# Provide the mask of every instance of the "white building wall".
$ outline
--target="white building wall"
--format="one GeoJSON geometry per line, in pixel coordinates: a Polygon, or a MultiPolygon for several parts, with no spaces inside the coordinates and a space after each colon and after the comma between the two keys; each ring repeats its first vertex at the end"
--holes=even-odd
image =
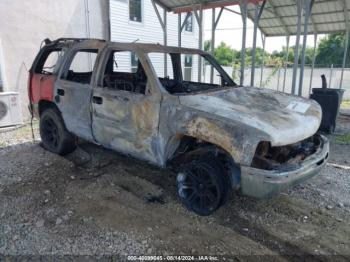
{"type": "MultiPolygon", "coordinates": [[[[155,43],[164,44],[163,32],[152,4],[150,0],[142,0],[142,23],[130,21],[129,18],[129,0],[110,0],[110,11],[111,33],[111,41],[122,42],[131,42],[136,41],[142,43],[155,43]]],[[[178,14],[167,13],[167,28],[168,46],[178,46],[178,14]]],[[[193,32],[187,32],[184,30],[182,34],[182,47],[194,48],[198,48],[198,28],[194,15],[193,17],[193,32]]],[[[154,55],[150,58],[154,61],[153,65],[160,78],[164,75],[164,60],[163,55],[154,55]]],[[[118,66],[125,68],[126,67],[131,68],[131,60],[129,55],[125,55],[121,61],[120,59],[118,66]]],[[[197,79],[197,72],[198,62],[194,59],[193,62],[192,79],[197,79]]],[[[171,77],[171,66],[170,59],[168,59],[168,72],[171,77]]],[[[163,15],[163,9],[159,7],[160,14],[163,15]]],[[[182,20],[185,20],[185,14],[182,15],[182,20]]]]}
{"type": "Polygon", "coordinates": [[[0,59],[4,89],[3,91],[12,91],[19,92],[22,106],[22,111],[25,120],[29,116],[28,109],[27,81],[28,75],[28,71],[33,61],[39,50],[41,41],[46,38],[54,39],[64,37],[83,37],[104,38],[108,37],[108,8],[109,0],[32,0],[28,1],[18,0],[0,0],[0,59]],[[90,25],[90,31],[87,35],[86,26],[87,19],[90,25]],[[88,6],[88,19],[86,12],[88,6]]]}

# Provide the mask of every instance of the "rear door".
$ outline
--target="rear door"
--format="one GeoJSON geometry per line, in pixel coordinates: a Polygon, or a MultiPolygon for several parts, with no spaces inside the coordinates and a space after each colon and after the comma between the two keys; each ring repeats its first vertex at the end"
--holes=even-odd
{"type": "Polygon", "coordinates": [[[151,90],[147,76],[141,63],[134,52],[118,50],[105,50],[104,60],[101,64],[101,82],[94,88],[92,101],[93,111],[93,132],[95,140],[106,147],[158,164],[160,160],[159,153],[158,129],[160,106],[160,93],[151,90]]]}
{"type": "Polygon", "coordinates": [[[103,47],[103,43],[102,42],[98,44],[81,43],[76,46],[71,50],[65,63],[61,70],[60,75],[55,85],[55,100],[62,114],[65,123],[68,130],[79,137],[92,141],[91,118],[91,104],[92,84],[94,76],[94,69],[97,63],[98,56],[103,47]]]}

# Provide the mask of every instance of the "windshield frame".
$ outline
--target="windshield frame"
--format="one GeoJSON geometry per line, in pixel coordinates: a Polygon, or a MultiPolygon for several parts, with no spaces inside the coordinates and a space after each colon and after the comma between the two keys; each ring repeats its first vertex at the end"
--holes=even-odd
{"type": "Polygon", "coordinates": [[[228,88],[234,88],[238,86],[222,67],[216,60],[212,55],[206,52],[196,52],[196,50],[179,50],[163,51],[164,50],[148,51],[147,54],[147,58],[154,69],[155,65],[149,55],[153,53],[164,54],[169,55],[171,59],[170,64],[173,70],[173,74],[174,80],[181,84],[186,83],[190,83],[193,85],[212,85],[212,88],[203,88],[205,89],[189,92],[179,92],[173,93],[168,90],[164,85],[161,80],[164,79],[169,79],[168,76],[164,78],[156,72],[154,72],[155,76],[159,79],[162,85],[166,92],[172,95],[185,95],[192,94],[200,92],[211,92],[228,88]],[[219,74],[221,78],[221,84],[207,83],[203,82],[191,81],[187,81],[183,79],[183,65],[181,62],[181,55],[196,55],[207,62],[211,66],[216,69],[219,74]]]}

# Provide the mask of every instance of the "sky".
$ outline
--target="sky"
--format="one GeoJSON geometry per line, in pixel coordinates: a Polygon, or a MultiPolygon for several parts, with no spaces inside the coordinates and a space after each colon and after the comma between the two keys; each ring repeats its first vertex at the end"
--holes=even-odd
{"type": "MultiPolygon", "coordinates": [[[[215,40],[216,42],[215,46],[219,46],[220,42],[224,42],[233,48],[239,50],[241,49],[242,41],[242,20],[240,15],[224,10],[221,17],[217,27],[215,40]]],[[[286,46],[286,37],[268,37],[266,41],[266,50],[271,54],[274,50],[281,51],[283,46],[286,46]]],[[[204,40],[211,40],[211,30],[212,10],[204,10],[204,40]]],[[[247,26],[247,47],[252,47],[253,37],[253,24],[250,19],[248,19],[247,26]]],[[[307,45],[313,48],[314,42],[314,38],[312,34],[307,37],[307,45]]],[[[258,47],[262,47],[262,43],[260,31],[258,29],[257,44],[258,47]]],[[[290,46],[295,45],[295,37],[291,35],[290,40],[290,46]]],[[[233,7],[230,7],[230,9],[240,12],[238,5],[233,7]]],[[[323,37],[325,35],[319,35],[318,40],[323,37]]],[[[300,44],[302,44],[302,36],[300,39],[300,44]]],[[[218,14],[219,10],[218,8],[215,14],[218,14]]]]}

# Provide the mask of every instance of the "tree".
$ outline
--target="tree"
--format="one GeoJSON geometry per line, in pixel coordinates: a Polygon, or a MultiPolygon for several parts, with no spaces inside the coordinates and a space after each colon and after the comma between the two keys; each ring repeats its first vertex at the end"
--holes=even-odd
{"type": "Polygon", "coordinates": [[[215,47],[214,55],[216,59],[220,65],[227,66],[232,65],[233,61],[236,59],[237,51],[233,50],[233,49],[223,42],[221,42],[219,46],[216,49],[215,47]]]}
{"type": "MultiPolygon", "coordinates": [[[[316,64],[320,66],[329,66],[332,64],[337,65],[341,65],[343,61],[344,49],[345,36],[342,32],[342,34],[332,34],[328,35],[320,40],[319,44],[317,49],[316,64]]],[[[350,53],[350,51],[347,55],[347,59],[349,62],[350,53]]],[[[349,48],[350,46],[350,40],[349,42],[349,48]]]]}
{"type": "Polygon", "coordinates": [[[211,48],[211,41],[210,40],[206,40],[204,43],[204,51],[209,52],[211,48]]]}

